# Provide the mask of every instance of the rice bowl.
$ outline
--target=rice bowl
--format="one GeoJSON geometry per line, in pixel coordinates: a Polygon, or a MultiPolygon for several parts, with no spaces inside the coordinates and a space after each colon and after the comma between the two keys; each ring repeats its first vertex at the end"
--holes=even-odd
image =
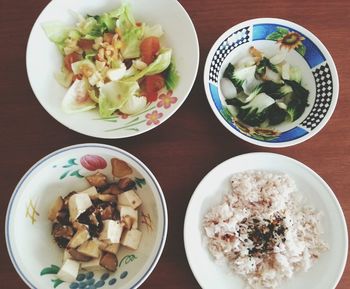
{"type": "Polygon", "coordinates": [[[298,195],[297,188],[294,181],[285,174],[275,174],[263,171],[248,171],[233,175],[231,182],[231,191],[224,196],[224,202],[212,208],[204,217],[204,227],[209,251],[218,262],[227,262],[229,267],[236,273],[246,279],[251,288],[277,288],[285,278],[291,278],[296,270],[308,271],[321,254],[327,249],[327,245],[321,240],[321,221],[320,214],[311,207],[305,205],[301,195],[298,195]]]}
{"type": "Polygon", "coordinates": [[[321,177],[311,169],[300,162],[288,157],[279,154],[269,153],[250,153],[231,158],[212,169],[201,181],[194,192],[187,208],[184,225],[184,242],[187,259],[194,276],[202,289],[218,288],[223,289],[247,289],[247,282],[237,274],[233,273],[226,261],[219,265],[208,250],[203,223],[205,215],[215,206],[223,202],[224,195],[232,190],[230,181],[233,174],[241,173],[245,171],[268,171],[273,173],[286,174],[293,179],[307,201],[318,212],[322,212],[321,220],[324,233],[321,238],[329,249],[322,253],[312,267],[306,272],[299,271],[294,274],[293,278],[285,279],[280,287],[284,289],[298,289],[302,288],[315,289],[335,289],[343,273],[346,264],[348,248],[348,236],[346,222],[341,208],[333,191],[321,177]]]}

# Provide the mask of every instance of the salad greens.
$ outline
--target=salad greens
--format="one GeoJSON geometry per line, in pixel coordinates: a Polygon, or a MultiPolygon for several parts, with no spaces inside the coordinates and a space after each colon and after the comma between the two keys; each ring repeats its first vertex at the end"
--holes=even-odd
{"type": "Polygon", "coordinates": [[[170,65],[171,61],[171,56],[172,52],[171,49],[166,49],[166,50],[159,54],[155,60],[154,62],[153,62],[144,69],[140,71],[136,74],[128,78],[131,81],[135,81],[140,79],[141,78],[146,75],[151,75],[158,74],[166,70],[166,68],[170,65]]]}
{"type": "Polygon", "coordinates": [[[139,84],[135,81],[113,81],[103,85],[100,89],[99,110],[101,116],[106,117],[110,116],[114,111],[121,108],[128,100],[131,97],[139,90],[139,84]]]}
{"type": "Polygon", "coordinates": [[[164,34],[161,26],[157,24],[152,26],[145,23],[137,22],[134,18],[129,5],[125,4],[118,9],[99,15],[88,15],[84,17],[78,13],[74,13],[77,19],[77,24],[71,27],[57,21],[46,22],[42,26],[47,36],[59,49],[63,57],[63,64],[61,70],[55,75],[58,82],[68,89],[62,103],[63,110],[68,113],[74,113],[93,109],[97,107],[101,117],[108,117],[115,113],[134,114],[146,109],[149,104],[157,100],[159,93],[163,90],[173,90],[180,81],[172,55],[172,49],[161,46],[160,38],[164,34]]]}
{"type": "Polygon", "coordinates": [[[221,82],[221,90],[224,95],[229,111],[241,121],[249,126],[258,127],[274,126],[286,121],[292,122],[298,119],[304,112],[308,104],[309,91],[301,84],[302,77],[299,68],[291,65],[285,60],[287,53],[284,51],[270,58],[265,57],[262,52],[253,47],[249,49],[250,56],[243,59],[236,64],[229,63],[224,72],[221,82]]]}
{"type": "Polygon", "coordinates": [[[175,63],[172,60],[171,62],[166,71],[165,70],[166,80],[166,86],[168,90],[174,90],[177,85],[179,81],[179,76],[177,72],[175,63]]]}

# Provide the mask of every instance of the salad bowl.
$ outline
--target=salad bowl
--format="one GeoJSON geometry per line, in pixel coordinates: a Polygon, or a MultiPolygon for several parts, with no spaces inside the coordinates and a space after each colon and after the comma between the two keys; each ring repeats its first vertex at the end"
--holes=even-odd
{"type": "Polygon", "coordinates": [[[60,149],[46,156],[40,160],[30,168],[20,181],[14,191],[8,207],[6,218],[6,241],[9,255],[16,270],[25,283],[31,288],[57,288],[61,289],[82,288],[122,288],[126,289],[139,287],[151,273],[158,261],[164,247],[167,233],[167,210],[165,200],[160,186],[154,176],[142,162],[132,155],[118,148],[100,144],[80,144],[60,149]],[[114,179],[111,172],[111,158],[117,158],[125,162],[131,167],[133,172],[130,176],[136,183],[136,191],[142,200],[142,204],[139,211],[139,222],[138,228],[142,233],[142,238],[138,250],[133,250],[123,247],[118,250],[117,269],[115,273],[104,270],[81,270],[73,282],[63,282],[57,275],[63,263],[63,249],[59,248],[51,234],[52,224],[48,218],[50,210],[58,196],[64,196],[73,191],[79,192],[86,189],[88,185],[84,177],[90,176],[95,172],[99,172],[107,176],[110,181],[114,179]]]}
{"type": "MultiPolygon", "coordinates": [[[[300,143],[312,137],[322,129],[331,117],[337,102],[339,90],[339,82],[336,68],[331,56],[325,47],[317,37],[305,28],[292,22],[280,19],[270,18],[262,18],[249,20],[234,26],[223,33],[211,48],[206,61],[204,73],[204,82],[206,94],[211,108],[219,120],[228,130],[241,139],[259,146],[272,147],[285,147],[300,143]],[[292,91],[292,95],[296,94],[293,86],[305,93],[304,105],[299,106],[294,104],[296,100],[282,103],[283,95],[276,95],[275,91],[271,91],[271,86],[264,90],[259,88],[262,94],[255,98],[256,102],[250,101],[257,93],[253,92],[239,104],[230,95],[229,99],[224,95],[227,90],[223,84],[230,84],[228,66],[239,64],[249,59],[254,59],[262,51],[264,60],[256,63],[257,69],[254,74],[257,75],[259,66],[263,61],[267,61],[273,77],[265,75],[257,81],[267,80],[276,87],[288,88],[286,94],[292,91]],[[277,108],[278,112],[282,114],[282,119],[276,121],[276,115],[273,110],[264,109],[273,102],[272,107],[277,108]],[[265,107],[255,105],[264,97],[258,97],[264,94],[265,107]],[[282,75],[281,67],[288,66],[288,76],[282,75]],[[266,120],[271,113],[273,121],[269,120],[268,125],[266,120]],[[292,70],[297,72],[297,76],[292,74],[292,70]],[[269,97],[274,92],[275,96],[269,97]],[[283,55],[283,59],[277,59],[283,55]],[[273,81],[277,76],[278,80],[273,81]],[[250,54],[247,58],[248,50],[250,54]]],[[[240,81],[244,86],[244,79],[235,78],[239,73],[233,74],[231,82],[240,81]]],[[[234,87],[237,92],[239,87],[234,87]]],[[[249,85],[246,79],[246,87],[249,85]]]]}
{"type": "MultiPolygon", "coordinates": [[[[159,0],[124,1],[118,0],[87,1],[83,0],[70,1],[66,0],[53,0],[46,7],[35,22],[28,41],[26,59],[28,77],[34,93],[40,103],[47,112],[63,125],[73,130],[86,135],[108,139],[125,138],[143,133],[156,127],[170,117],[182,104],[190,92],[196,76],[199,62],[199,47],[196,32],[190,17],[178,1],[172,0],[163,1],[159,0]],[[111,109],[108,105],[119,97],[127,94],[123,92],[115,93],[115,99],[106,101],[103,110],[99,102],[101,98],[96,99],[89,95],[91,99],[89,103],[97,108],[86,111],[89,107],[85,107],[79,113],[69,101],[64,101],[74,85],[80,78],[75,76],[71,81],[72,85],[68,88],[61,85],[63,81],[67,81],[67,75],[61,76],[60,85],[57,76],[63,68],[62,42],[57,46],[52,41],[61,40],[59,32],[60,24],[69,27],[78,27],[82,17],[100,19],[99,16],[114,12],[116,18],[108,24],[114,26],[120,14],[117,10],[125,5],[129,6],[135,27],[142,26],[142,38],[147,36],[143,25],[150,27],[156,27],[162,31],[160,38],[161,47],[160,54],[163,47],[171,50],[171,58],[178,78],[177,85],[166,86],[166,90],[160,90],[156,96],[151,101],[147,98],[142,108],[129,113],[130,107],[119,112],[116,106],[111,109]],[[56,26],[51,25],[56,22],[56,26]]],[[[85,43],[90,43],[92,35],[83,35],[85,43]]],[[[143,93],[141,85],[142,79],[137,79],[141,91],[132,96],[143,93]]],[[[96,61],[98,56],[94,55],[89,58],[92,62],[96,61]]],[[[72,38],[75,32],[68,31],[68,36],[72,38]]],[[[64,49],[72,49],[64,46],[63,50],[66,56],[69,52],[64,49]]],[[[89,25],[87,20],[79,31],[89,25]]],[[[135,55],[129,55],[129,63],[135,55]]],[[[125,47],[125,43],[121,42],[120,47],[125,47]]],[[[113,27],[112,32],[118,34],[113,27]]],[[[129,14],[124,14],[127,19],[129,14]]],[[[106,77],[104,81],[110,81],[106,77]]],[[[86,54],[83,58],[88,58],[86,54]]]]}

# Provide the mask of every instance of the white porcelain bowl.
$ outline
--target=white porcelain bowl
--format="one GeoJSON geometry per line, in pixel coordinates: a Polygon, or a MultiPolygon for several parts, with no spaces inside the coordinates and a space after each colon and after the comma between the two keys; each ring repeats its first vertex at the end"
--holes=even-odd
{"type": "Polygon", "coordinates": [[[34,25],[28,41],[26,61],[29,80],[32,88],[39,102],[50,115],[67,127],[80,133],[90,136],[109,139],[130,137],[148,131],[168,119],[182,104],[190,92],[197,74],[199,59],[199,47],[196,32],[190,17],[178,1],[174,0],[129,0],[135,19],[151,24],[160,24],[164,31],[164,41],[166,46],[173,49],[173,54],[180,77],[179,84],[172,93],[170,105],[164,105],[161,99],[152,103],[144,113],[126,118],[120,117],[111,118],[107,120],[101,120],[97,110],[73,114],[67,114],[62,111],[61,106],[62,99],[65,94],[66,89],[58,84],[53,74],[61,69],[62,57],[54,43],[50,42],[40,25],[48,21],[58,20],[73,26],[77,22],[72,15],[71,10],[78,12],[83,15],[94,15],[113,10],[121,6],[122,0],[52,0],[39,16],[34,25]]]}
{"type": "Polygon", "coordinates": [[[207,57],[204,72],[204,84],[206,93],[210,106],[221,123],[231,132],[240,138],[256,145],[267,147],[286,147],[300,143],[312,137],[322,129],[331,117],[337,102],[339,90],[339,82],[336,68],[332,58],[327,49],[317,37],[305,28],[292,22],[274,18],[260,18],[246,21],[236,25],[224,32],[213,45],[207,57]],[[308,105],[303,114],[293,122],[284,122],[267,130],[247,126],[236,120],[230,112],[222,92],[220,84],[224,71],[229,63],[235,63],[247,54],[249,47],[253,46],[262,51],[269,57],[277,54],[280,50],[283,34],[277,34],[279,28],[288,33],[297,33],[301,38],[300,46],[304,49],[295,49],[290,47],[285,60],[292,65],[300,68],[302,77],[302,85],[309,90],[308,105]]]}
{"type": "Polygon", "coordinates": [[[149,275],[157,264],[165,244],[167,232],[167,210],[165,200],[161,189],[155,177],[143,163],[132,155],[120,149],[111,146],[98,144],[81,144],[64,148],[54,152],[43,158],[30,168],[20,181],[14,191],[8,207],[6,218],[6,239],[8,251],[12,262],[19,275],[30,288],[41,288],[50,289],[57,285],[58,289],[95,288],[113,288],[126,289],[139,287],[149,275]],[[84,272],[78,276],[76,282],[59,284],[54,273],[56,268],[62,266],[63,250],[58,247],[51,234],[52,223],[48,219],[49,210],[58,196],[64,196],[73,191],[80,191],[90,187],[83,176],[91,175],[98,171],[108,176],[109,180],[112,180],[110,159],[115,157],[126,161],[133,169],[132,178],[139,178],[137,191],[143,202],[140,211],[140,221],[139,228],[143,233],[139,249],[135,251],[129,250],[123,247],[118,253],[118,267],[116,273],[106,273],[106,271],[84,272]],[[87,164],[86,160],[86,155],[89,155],[87,164]]]}
{"type": "Polygon", "coordinates": [[[230,190],[230,179],[233,174],[249,170],[262,170],[287,174],[295,181],[298,188],[306,199],[306,203],[322,213],[321,222],[324,232],[320,237],[329,245],[329,250],[322,254],[308,272],[298,272],[290,279],[283,282],[279,288],[288,289],[298,289],[302,288],[315,289],[335,289],[340,279],[345,267],[348,251],[348,238],[347,227],[343,212],[333,192],[323,179],[312,170],[298,161],[282,155],[269,153],[250,153],[231,158],[220,164],[208,173],[199,184],[192,196],[187,209],[184,226],[184,241],[187,258],[192,271],[200,286],[204,289],[218,288],[223,289],[245,289],[247,285],[242,279],[230,271],[229,266],[220,266],[214,259],[208,251],[204,237],[203,217],[212,207],[220,204],[224,195],[230,190]]]}

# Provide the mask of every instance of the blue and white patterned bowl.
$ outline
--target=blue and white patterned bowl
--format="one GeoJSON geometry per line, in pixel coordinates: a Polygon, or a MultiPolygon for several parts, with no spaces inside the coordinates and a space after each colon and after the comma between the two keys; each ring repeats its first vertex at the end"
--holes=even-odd
{"type": "Polygon", "coordinates": [[[292,22],[280,19],[270,18],[260,18],[243,22],[229,29],[215,42],[207,58],[204,73],[204,84],[208,100],[215,114],[224,126],[234,134],[242,139],[254,144],[267,147],[285,147],[300,143],[310,138],[322,129],[330,118],[336,106],[339,90],[339,83],[336,68],[332,58],[328,51],[318,38],[306,29],[292,22]],[[301,117],[292,123],[283,123],[270,129],[263,129],[250,127],[241,123],[228,112],[219,84],[225,69],[230,61],[239,59],[240,55],[250,47],[254,46],[272,55],[278,51],[280,46],[279,39],[284,36],[278,32],[282,27],[283,31],[295,32],[301,36],[302,42],[298,48],[289,50],[286,61],[299,67],[303,77],[302,83],[310,92],[308,100],[309,105],[301,117]]]}

